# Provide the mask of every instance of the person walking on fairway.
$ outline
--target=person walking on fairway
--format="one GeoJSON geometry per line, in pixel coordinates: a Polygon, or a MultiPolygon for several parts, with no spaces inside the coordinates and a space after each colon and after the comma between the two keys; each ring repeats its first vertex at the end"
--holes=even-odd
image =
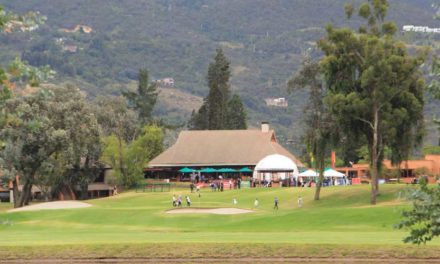
{"type": "Polygon", "coordinates": [[[238,203],[236,198],[233,198],[233,204],[236,205],[238,204],[236,203],[238,203]]]}
{"type": "Polygon", "coordinates": [[[297,200],[298,206],[298,207],[302,207],[303,203],[303,200],[300,194],[298,197],[298,202],[297,200]]]}
{"type": "Polygon", "coordinates": [[[177,205],[177,200],[174,194],[172,198],[172,203],[173,207],[176,207],[177,205]]]}
{"type": "Polygon", "coordinates": [[[189,196],[186,196],[186,198],[187,206],[190,207],[191,205],[191,201],[189,196]]]}
{"type": "Polygon", "coordinates": [[[179,195],[178,198],[177,202],[177,206],[180,207],[182,206],[182,195],[179,195]]]}
{"type": "Polygon", "coordinates": [[[274,209],[278,210],[278,205],[279,201],[277,197],[275,197],[274,202],[274,209]]]}
{"type": "Polygon", "coordinates": [[[257,197],[254,202],[254,206],[256,209],[259,205],[259,202],[257,197]]]}

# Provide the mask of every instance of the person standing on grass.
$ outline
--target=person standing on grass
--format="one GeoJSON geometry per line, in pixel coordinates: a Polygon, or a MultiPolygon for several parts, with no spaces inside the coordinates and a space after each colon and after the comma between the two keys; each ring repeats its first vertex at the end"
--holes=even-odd
{"type": "Polygon", "coordinates": [[[186,196],[186,198],[187,206],[190,207],[191,205],[191,201],[189,196],[186,196]]]}
{"type": "Polygon", "coordinates": [[[301,208],[303,204],[303,200],[300,194],[298,197],[298,202],[297,200],[298,206],[299,207],[301,208]]]}
{"type": "Polygon", "coordinates": [[[274,209],[278,210],[278,207],[279,201],[277,197],[275,197],[274,202],[274,209]]]}
{"type": "Polygon", "coordinates": [[[176,207],[177,205],[177,200],[174,194],[172,198],[172,203],[173,207],[176,207]]]}
{"type": "Polygon", "coordinates": [[[178,207],[181,207],[182,205],[182,195],[179,195],[178,197],[177,204],[178,202],[178,207]]]}
{"type": "Polygon", "coordinates": [[[256,209],[259,205],[259,202],[257,197],[254,202],[254,206],[256,209]]]}
{"type": "Polygon", "coordinates": [[[229,179],[229,188],[231,191],[233,183],[232,179],[229,179]]]}
{"type": "Polygon", "coordinates": [[[195,187],[194,183],[191,183],[190,186],[191,193],[193,193],[195,187]]]}
{"type": "Polygon", "coordinates": [[[233,198],[233,202],[234,206],[238,204],[237,199],[235,198],[233,198]]]}

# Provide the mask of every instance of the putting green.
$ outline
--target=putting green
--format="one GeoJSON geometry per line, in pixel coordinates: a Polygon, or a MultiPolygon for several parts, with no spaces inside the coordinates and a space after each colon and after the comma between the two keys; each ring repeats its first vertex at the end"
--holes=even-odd
{"type": "MultiPolygon", "coordinates": [[[[226,190],[222,192],[212,192],[208,189],[202,190],[200,199],[195,193],[191,194],[189,189],[175,189],[168,193],[144,193],[128,192],[112,197],[87,201],[94,206],[88,208],[8,213],[9,204],[0,204],[0,246],[13,245],[21,246],[30,245],[94,244],[140,243],[177,243],[186,242],[209,243],[287,243],[304,244],[401,245],[406,232],[394,229],[393,225],[400,220],[400,211],[409,206],[399,196],[399,192],[408,187],[404,185],[382,185],[377,206],[369,206],[369,186],[342,186],[323,188],[321,201],[313,201],[314,188],[265,188],[234,190],[226,190]],[[172,194],[185,196],[190,195],[193,207],[215,208],[230,207],[256,210],[252,213],[231,215],[195,214],[167,214],[166,211],[172,208],[172,194]],[[279,198],[279,210],[273,210],[273,203],[275,197],[279,198]],[[303,206],[299,208],[296,201],[300,194],[303,199],[303,206]],[[255,197],[259,200],[259,208],[254,208],[255,197]],[[232,202],[235,197],[238,202],[236,206],[232,202]]],[[[430,244],[436,245],[440,244],[437,239],[430,244]]]]}

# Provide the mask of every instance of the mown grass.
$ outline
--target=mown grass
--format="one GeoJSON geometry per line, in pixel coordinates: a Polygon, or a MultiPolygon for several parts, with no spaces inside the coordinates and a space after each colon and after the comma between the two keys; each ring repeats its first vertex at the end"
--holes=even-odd
{"type": "Polygon", "coordinates": [[[410,257],[440,257],[439,248],[440,243],[436,240],[426,247],[405,246],[402,241],[407,232],[394,229],[393,225],[400,221],[400,211],[409,206],[399,196],[399,192],[408,187],[401,185],[383,185],[377,206],[369,206],[369,186],[332,187],[323,189],[321,201],[313,201],[313,189],[284,188],[229,190],[222,192],[214,192],[203,190],[200,198],[185,189],[175,189],[168,193],[144,193],[128,192],[117,196],[89,201],[93,206],[89,208],[28,212],[6,213],[10,205],[0,204],[0,254],[12,257],[30,258],[34,257],[57,256],[64,258],[71,255],[95,257],[147,256],[166,257],[181,257],[189,254],[207,257],[215,253],[219,245],[238,256],[246,256],[251,253],[255,256],[277,256],[286,250],[288,257],[299,257],[311,254],[318,256],[349,256],[356,255],[410,257]],[[254,209],[254,213],[238,215],[175,215],[165,214],[166,210],[171,209],[171,198],[172,194],[191,195],[194,207],[233,207],[232,198],[238,198],[238,208],[254,209]],[[280,210],[273,210],[273,204],[274,196],[280,199],[280,210]],[[302,195],[304,202],[303,207],[297,208],[297,196],[302,195]],[[259,198],[260,204],[259,208],[253,208],[254,198],[259,198]],[[267,253],[263,248],[268,248],[271,253],[267,253]]]}

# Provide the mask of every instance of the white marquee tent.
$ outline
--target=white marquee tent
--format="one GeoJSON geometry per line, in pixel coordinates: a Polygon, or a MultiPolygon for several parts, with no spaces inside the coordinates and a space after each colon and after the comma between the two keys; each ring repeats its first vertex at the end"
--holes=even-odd
{"type": "Polygon", "coordinates": [[[289,158],[285,156],[278,154],[273,154],[267,156],[259,161],[254,169],[254,173],[253,177],[258,180],[267,180],[265,181],[282,180],[288,178],[292,176],[296,178],[298,175],[298,169],[296,164],[289,158]]]}
{"type": "MultiPolygon", "coordinates": [[[[345,177],[345,174],[339,172],[335,170],[329,168],[324,171],[324,177],[331,177],[340,178],[345,177]]],[[[298,175],[300,177],[319,177],[319,173],[313,170],[310,169],[303,172],[298,175]]]]}
{"type": "Polygon", "coordinates": [[[300,172],[298,176],[301,177],[317,177],[320,175],[315,171],[310,169],[305,171],[301,173],[300,172]]]}
{"type": "Polygon", "coordinates": [[[345,177],[345,174],[342,173],[335,170],[329,168],[324,171],[324,177],[331,177],[340,178],[345,177]]]}

